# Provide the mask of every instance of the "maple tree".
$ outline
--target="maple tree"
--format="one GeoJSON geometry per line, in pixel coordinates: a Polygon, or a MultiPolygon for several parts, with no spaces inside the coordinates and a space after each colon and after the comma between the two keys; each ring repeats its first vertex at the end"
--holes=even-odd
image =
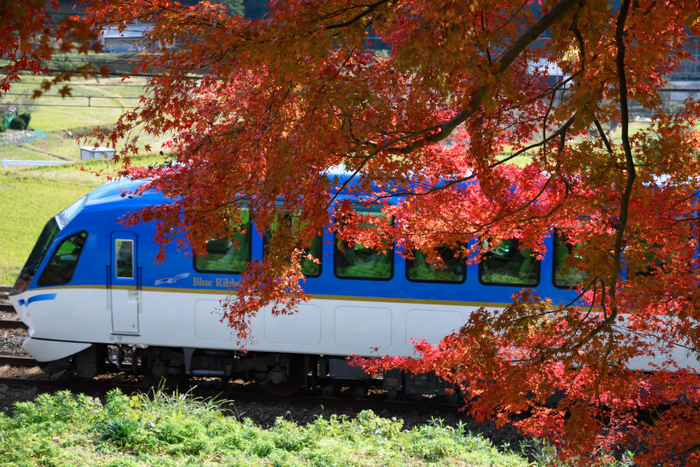
{"type": "Polygon", "coordinates": [[[698,272],[699,104],[691,99],[676,113],[665,112],[658,91],[688,53],[684,47],[690,35],[700,35],[699,13],[695,1],[607,0],[504,0],[499,2],[302,0],[275,1],[260,21],[226,16],[221,8],[206,2],[191,7],[166,0],[95,1],[89,11],[92,23],[121,25],[144,17],[155,24],[144,37],[148,50],[134,71],[160,70],[149,82],[150,93],[135,110],[124,113],[110,139],[121,146],[122,175],[149,180],[142,189],[156,188],[174,200],[170,204],[143,209],[128,222],[158,221],[157,240],[164,248],[172,240],[201,253],[210,236],[229,237],[245,202],[261,232],[291,211],[306,221],[269,239],[265,260],[252,263],[226,307],[230,323],[243,337],[249,317],[264,305],[288,314],[304,299],[302,265],[307,240],[329,227],[344,239],[386,251],[395,247],[404,256],[419,248],[435,261],[434,248],[447,246],[473,263],[502,239],[517,238],[537,255],[545,253],[544,241],[556,227],[564,229],[573,253],[567,256],[566,267],[578,273],[579,302],[557,305],[524,289],[505,310],[479,310],[462,329],[435,345],[416,342],[419,358],[357,359],[371,371],[397,367],[412,371],[431,371],[462,387],[472,415],[505,421],[525,411],[531,415],[517,424],[527,433],[546,437],[559,445],[561,456],[592,462],[633,441],[642,447],[635,459],[641,463],[700,462],[700,380],[674,356],[679,344],[694,357],[700,345],[698,272]],[[131,166],[128,155],[136,151],[139,131],[159,134],[174,132],[167,163],[145,169],[131,166]],[[632,100],[652,114],[652,124],[633,134],[629,109],[632,100]],[[358,216],[351,204],[379,204],[393,222],[358,216]],[[630,372],[631,359],[656,355],[655,373],[630,372]],[[376,53],[367,45],[374,35],[389,45],[389,54],[376,53]],[[352,183],[328,176],[339,167],[351,174],[352,183]],[[612,123],[621,125],[619,142],[603,130],[612,123]],[[565,394],[555,407],[544,403],[557,390],[565,394]],[[511,164],[518,155],[528,156],[524,167],[511,164]],[[562,70],[559,76],[549,77],[549,64],[562,70]]]}

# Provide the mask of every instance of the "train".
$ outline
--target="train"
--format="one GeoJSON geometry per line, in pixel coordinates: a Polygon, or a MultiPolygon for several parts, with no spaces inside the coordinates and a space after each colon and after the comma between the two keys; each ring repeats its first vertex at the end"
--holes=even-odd
{"type": "MultiPolygon", "coordinates": [[[[22,347],[39,362],[69,366],[80,376],[93,376],[105,371],[108,366],[130,361],[131,371],[140,372],[155,380],[203,376],[253,379],[277,394],[288,394],[322,381],[360,381],[368,377],[360,368],[348,365],[347,356],[414,356],[413,338],[436,343],[447,334],[460,329],[477,308],[497,309],[506,306],[515,292],[526,286],[557,303],[569,303],[578,296],[573,287],[577,278],[566,272],[562,259],[570,252],[564,237],[556,233],[545,240],[548,254],[538,260],[515,239],[501,242],[477,264],[468,264],[448,249],[439,252],[445,263],[440,269],[428,263],[419,250],[409,259],[390,249],[386,255],[360,245],[344,245],[328,231],[310,245],[320,262],[304,264],[305,290],[312,299],[298,306],[298,314],[277,316],[268,309],[259,310],[250,323],[251,342],[242,350],[233,331],[222,322],[221,302],[249,261],[263,257],[264,237],[253,222],[235,242],[212,238],[204,255],[187,255],[169,245],[165,261],[156,265],[155,225],[146,222],[127,227],[119,219],[145,206],[169,202],[159,192],[149,191],[138,197],[121,196],[138,188],[139,181],[119,180],[99,187],[48,221],[12,289],[9,299],[29,331],[22,347]]],[[[385,389],[413,394],[441,393],[444,384],[435,377],[386,373],[381,383],[385,389]]]]}

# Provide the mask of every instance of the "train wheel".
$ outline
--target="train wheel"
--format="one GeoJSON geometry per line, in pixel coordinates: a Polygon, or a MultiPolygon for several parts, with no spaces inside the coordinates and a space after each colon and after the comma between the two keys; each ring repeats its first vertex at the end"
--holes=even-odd
{"type": "Polygon", "coordinates": [[[183,365],[174,366],[172,360],[167,358],[167,355],[161,355],[160,349],[153,349],[145,360],[145,364],[143,370],[146,382],[152,386],[160,388],[174,388],[183,384],[186,380],[185,369],[183,365]]]}
{"type": "Polygon", "coordinates": [[[286,396],[296,393],[304,384],[304,359],[300,356],[292,356],[289,365],[289,373],[284,381],[277,383],[270,381],[264,384],[265,389],[271,394],[279,396],[286,396]]]}
{"type": "Polygon", "coordinates": [[[187,379],[184,372],[176,374],[169,374],[163,375],[158,372],[153,372],[146,368],[145,377],[145,382],[149,385],[158,388],[173,389],[183,385],[187,379]]]}

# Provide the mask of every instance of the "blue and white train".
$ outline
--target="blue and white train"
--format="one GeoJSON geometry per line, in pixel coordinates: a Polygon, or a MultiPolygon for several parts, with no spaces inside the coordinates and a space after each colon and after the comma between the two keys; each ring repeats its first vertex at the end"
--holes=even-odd
{"type": "MultiPolygon", "coordinates": [[[[244,377],[265,383],[272,392],[289,393],[315,378],[361,379],[365,374],[345,362],[346,355],[413,355],[412,337],[435,342],[464,324],[472,311],[480,307],[502,308],[520,287],[532,287],[557,303],[569,303],[576,294],[570,290],[571,280],[560,265],[569,248],[555,237],[547,239],[549,255],[539,262],[518,247],[517,240],[501,243],[481,264],[467,265],[448,250],[441,252],[446,267],[434,269],[417,250],[414,260],[405,260],[398,254],[381,255],[358,244],[349,249],[327,233],[313,242],[312,250],[322,262],[303,265],[307,278],[304,288],[313,299],[299,306],[297,316],[274,316],[264,308],[251,320],[252,342],[243,353],[236,346],[236,336],[221,320],[220,302],[249,260],[263,256],[264,240],[252,225],[237,241],[213,240],[207,246],[208,255],[191,257],[171,249],[163,263],[155,264],[154,226],[148,223],[128,228],[118,222],[124,215],[147,205],[167,202],[160,194],[151,192],[139,198],[122,197],[123,190],[134,190],[136,182],[120,181],[98,188],[54,217],[46,225],[11,293],[11,301],[30,332],[22,347],[39,362],[68,361],[80,375],[90,376],[104,371],[110,360],[118,364],[124,356],[133,358],[133,368],[156,378],[177,378],[184,375],[244,377]]],[[[403,389],[414,394],[436,392],[440,383],[433,378],[402,378],[385,376],[383,384],[389,391],[403,389]]]]}

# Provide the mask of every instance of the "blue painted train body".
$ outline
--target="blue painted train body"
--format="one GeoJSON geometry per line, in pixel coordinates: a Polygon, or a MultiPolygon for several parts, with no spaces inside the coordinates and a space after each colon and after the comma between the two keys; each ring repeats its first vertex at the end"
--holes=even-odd
{"type": "MultiPolygon", "coordinates": [[[[338,275],[333,236],[324,232],[320,276],[307,278],[304,287],[313,300],[300,306],[298,315],[277,317],[262,309],[252,321],[252,337],[246,354],[238,353],[235,336],[220,320],[219,304],[239,275],[195,268],[195,259],[171,246],[163,263],[155,264],[154,226],[149,223],[127,228],[119,222],[126,213],[151,205],[166,202],[159,193],[147,193],[140,197],[122,197],[122,192],[136,188],[135,182],[121,181],[98,188],[51,220],[40,238],[12,292],[11,301],[30,330],[24,346],[38,361],[70,360],[81,375],[102,372],[107,362],[121,363],[130,359],[153,377],[175,377],[186,374],[231,377],[242,375],[261,381],[278,392],[291,392],[313,373],[316,377],[363,378],[356,369],[348,367],[343,358],[348,355],[413,355],[411,338],[425,338],[433,342],[460,327],[477,307],[502,308],[522,285],[488,285],[480,275],[480,265],[468,265],[461,280],[448,282],[408,279],[407,262],[399,254],[391,255],[390,274],[377,280],[338,275]]],[[[575,292],[554,285],[555,269],[553,255],[549,254],[540,262],[538,275],[532,284],[539,294],[551,298],[554,303],[567,303],[576,298],[575,292]]],[[[250,248],[252,259],[263,255],[263,236],[253,231],[250,248]]],[[[385,377],[389,390],[405,384],[385,377]]],[[[555,251],[554,238],[546,239],[547,252],[555,251]]],[[[437,386],[419,389],[413,385],[412,392],[432,392],[437,386]]]]}

